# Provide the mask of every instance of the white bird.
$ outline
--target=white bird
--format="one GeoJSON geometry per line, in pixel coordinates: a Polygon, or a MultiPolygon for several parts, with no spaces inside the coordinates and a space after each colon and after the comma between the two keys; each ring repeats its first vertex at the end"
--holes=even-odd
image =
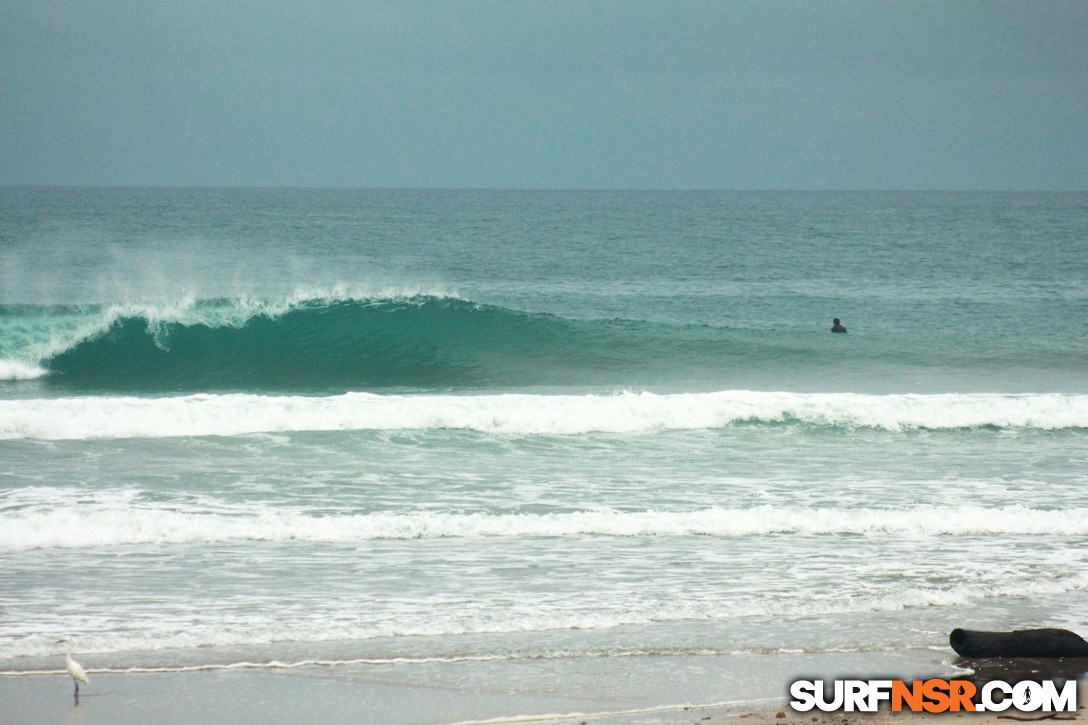
{"type": "Polygon", "coordinates": [[[78,704],[79,683],[89,684],[89,679],[83,667],[71,657],[72,639],[65,637],[56,642],[67,644],[65,660],[67,672],[73,679],[75,686],[75,699],[78,704]]]}

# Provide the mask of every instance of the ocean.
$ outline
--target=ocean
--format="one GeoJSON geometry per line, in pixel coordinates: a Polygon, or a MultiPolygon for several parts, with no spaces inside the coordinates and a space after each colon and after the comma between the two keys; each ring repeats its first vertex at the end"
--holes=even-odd
{"type": "Polygon", "coordinates": [[[784,677],[846,667],[867,675],[956,670],[949,630],[1058,626],[1088,632],[1088,194],[471,191],[244,189],[80,189],[0,187],[0,684],[63,669],[60,636],[74,637],[80,661],[95,674],[310,668],[373,682],[409,682],[491,698],[417,711],[404,702],[382,721],[433,722],[581,709],[603,712],[784,694],[784,677]],[[837,316],[849,333],[829,332],[837,316]]]}

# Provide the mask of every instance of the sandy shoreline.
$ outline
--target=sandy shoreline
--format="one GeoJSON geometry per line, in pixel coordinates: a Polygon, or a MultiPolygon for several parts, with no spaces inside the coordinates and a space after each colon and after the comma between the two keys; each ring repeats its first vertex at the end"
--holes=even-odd
{"type": "MultiPolygon", "coordinates": [[[[656,724],[661,725],[733,725],[794,724],[835,725],[933,719],[949,722],[966,719],[975,725],[1005,725],[1023,719],[1082,719],[1082,712],[1045,718],[1039,713],[951,713],[947,714],[794,712],[784,698],[758,698],[707,705],[627,707],[622,702],[579,702],[576,693],[566,698],[546,693],[513,692],[496,681],[491,688],[413,684],[402,677],[369,676],[333,667],[289,670],[207,671],[142,674],[121,673],[92,675],[92,685],[82,687],[78,705],[74,703],[71,681],[61,674],[0,677],[0,722],[10,725],[65,723],[122,725],[188,723],[286,724],[301,723],[420,723],[592,723],[602,725],[656,724]]],[[[1078,702],[1083,709],[1088,693],[1082,683],[1078,702]]]]}
{"type": "MultiPolygon", "coordinates": [[[[157,672],[117,671],[90,667],[91,684],[83,686],[75,704],[71,679],[60,669],[44,672],[0,673],[0,724],[31,725],[72,722],[90,725],[222,723],[264,725],[375,723],[386,725],[432,725],[456,723],[593,723],[597,725],[712,725],[885,723],[893,720],[970,719],[972,723],[1009,725],[1015,718],[1040,719],[1041,713],[891,714],[796,712],[787,705],[788,684],[803,673],[821,672],[823,680],[838,677],[878,678],[882,672],[897,672],[896,677],[949,677],[946,658],[922,651],[905,660],[888,660],[888,653],[854,653],[850,655],[778,655],[747,659],[734,656],[711,657],[573,658],[479,662],[388,663],[380,666],[360,665],[220,668],[157,672]]],[[[1081,677],[1078,705],[1088,704],[1082,661],[1005,660],[977,663],[975,678],[1013,680],[1081,677]]],[[[93,666],[92,654],[82,659],[93,666]]]]}

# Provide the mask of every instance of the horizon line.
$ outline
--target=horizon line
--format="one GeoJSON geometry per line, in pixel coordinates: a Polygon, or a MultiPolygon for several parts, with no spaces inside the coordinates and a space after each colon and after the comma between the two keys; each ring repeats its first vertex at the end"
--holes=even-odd
{"type": "Polygon", "coordinates": [[[856,193],[892,193],[1033,194],[1070,194],[1087,193],[1088,189],[996,188],[886,188],[724,187],[678,187],[516,186],[392,186],[306,185],[260,184],[252,185],[230,184],[86,184],[0,183],[0,189],[30,189],[175,190],[265,190],[328,191],[437,192],[537,192],[550,193],[571,192],[584,193],[591,192],[614,193],[618,192],[639,193],[856,193]]]}

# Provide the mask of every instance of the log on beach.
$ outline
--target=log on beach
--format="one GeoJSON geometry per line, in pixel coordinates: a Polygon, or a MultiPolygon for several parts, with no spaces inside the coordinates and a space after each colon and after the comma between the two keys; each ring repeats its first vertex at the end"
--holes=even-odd
{"type": "Polygon", "coordinates": [[[1054,628],[1021,630],[1005,632],[973,631],[956,628],[950,634],[950,646],[961,656],[971,658],[1088,658],[1088,642],[1072,631],[1054,628]]]}

